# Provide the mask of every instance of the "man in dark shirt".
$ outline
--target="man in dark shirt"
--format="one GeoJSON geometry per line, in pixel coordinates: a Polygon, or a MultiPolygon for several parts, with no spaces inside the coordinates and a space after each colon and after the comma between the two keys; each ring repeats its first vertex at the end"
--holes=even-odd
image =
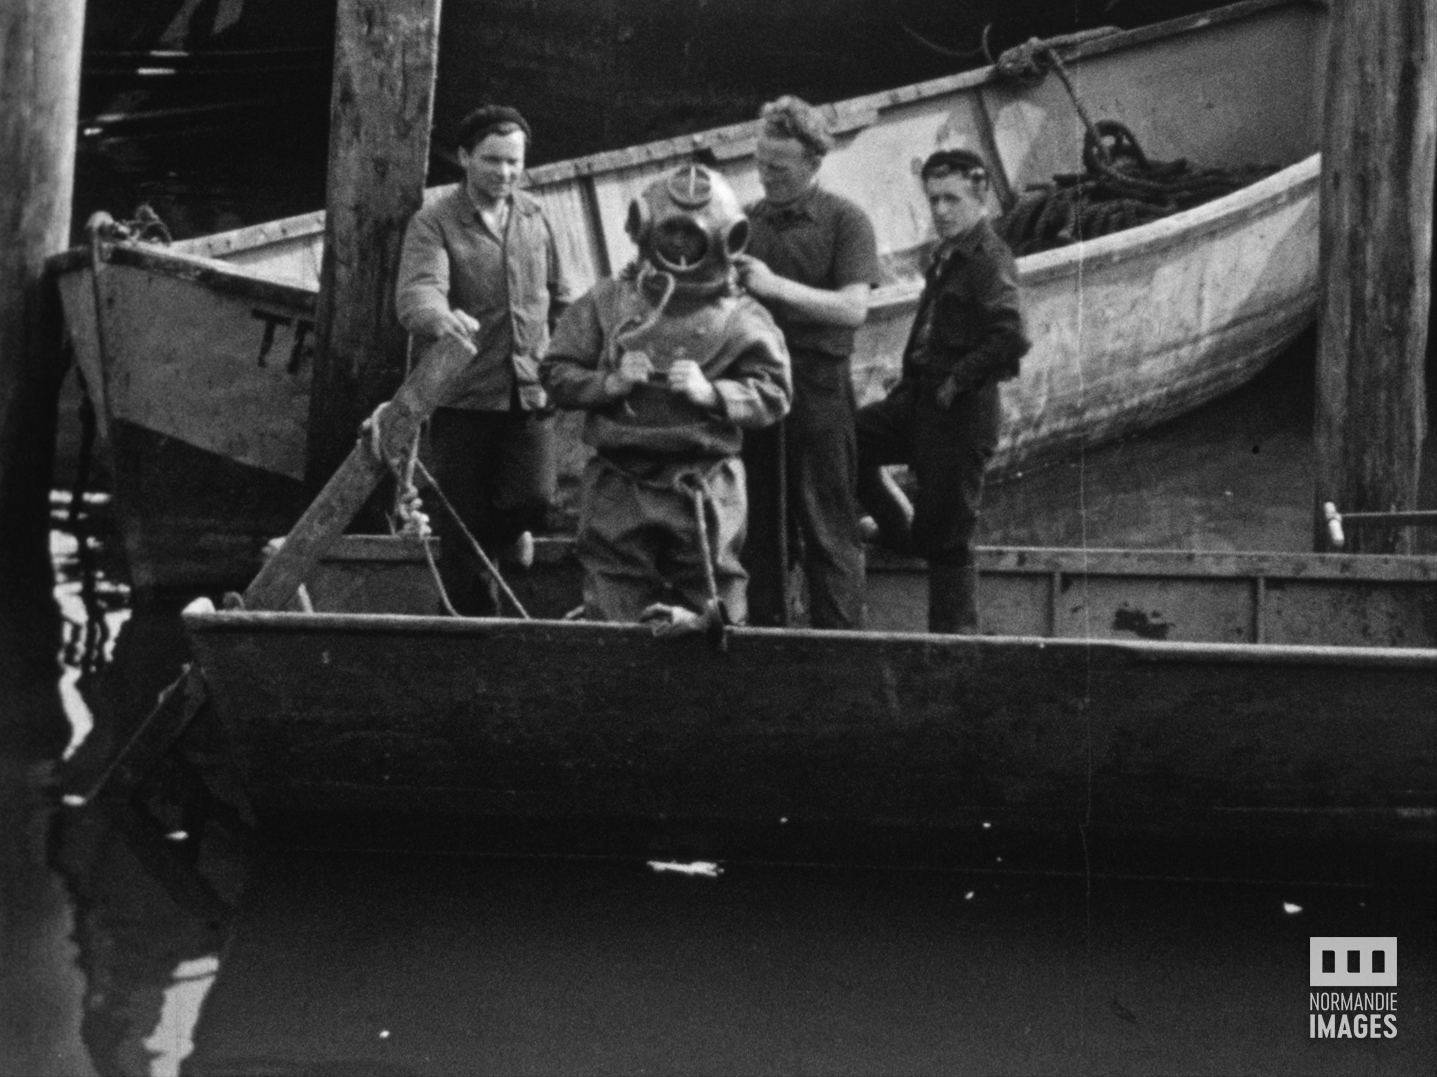
{"type": "MultiPolygon", "coordinates": [[[[430,420],[430,436],[436,482],[490,556],[514,552],[531,531],[543,527],[557,484],[553,410],[538,379],[538,364],[547,346],[549,329],[575,293],[560,266],[554,235],[537,201],[517,189],[529,140],[529,127],[517,111],[499,105],[473,111],[460,125],[458,154],[466,180],[416,212],[405,234],[396,293],[398,319],[411,333],[417,350],[446,335],[474,344],[478,353],[448,399],[430,420]]],[[[441,541],[441,575],[455,609],[464,614],[491,615],[500,612],[496,588],[450,515],[436,505],[431,512],[441,541]]]]}
{"type": "Polygon", "coordinates": [[[857,417],[860,500],[879,522],[881,533],[891,545],[910,548],[929,562],[929,630],[934,632],[972,633],[977,631],[977,574],[973,548],[985,468],[996,447],[1003,417],[998,384],[1019,374],[1019,362],[1030,346],[1023,329],[1014,258],[987,220],[988,177],[982,158],[968,150],[945,150],[930,155],[920,172],[938,238],[904,355],[901,379],[886,398],[864,408],[857,417]],[[909,463],[919,486],[910,525],[880,473],[881,465],[909,463]]]}
{"type": "Polygon", "coordinates": [[[810,623],[819,628],[862,628],[864,620],[864,568],[856,498],[855,402],[850,365],[855,331],[866,319],[870,290],[880,279],[873,225],[860,206],[819,186],[816,175],[832,141],[820,113],[801,100],[786,96],[764,106],[756,156],[764,197],[746,209],[752,226],[746,254],[739,259],[740,278],[748,291],[768,307],[785,336],[791,358],[794,393],[792,410],[781,427],[747,434],[744,453],[751,509],[745,564],[750,574],[750,621],[755,625],[788,623],[787,580],[790,559],[802,564],[807,579],[810,623]],[[796,559],[786,554],[790,534],[798,548],[796,559]],[[779,509],[786,500],[788,521],[779,509]]]}

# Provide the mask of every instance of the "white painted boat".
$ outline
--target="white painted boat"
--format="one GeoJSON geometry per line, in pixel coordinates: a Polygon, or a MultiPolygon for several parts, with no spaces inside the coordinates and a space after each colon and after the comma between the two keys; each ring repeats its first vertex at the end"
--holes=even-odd
{"type": "MultiPolygon", "coordinates": [[[[1141,227],[1019,260],[1032,348],[1021,377],[1003,387],[1007,424],[994,470],[1010,472],[1043,457],[1125,436],[1192,409],[1246,382],[1313,320],[1317,292],[1317,164],[1326,22],[1322,6],[1295,0],[1253,1],[1083,43],[1064,55],[1065,64],[1090,113],[1126,124],[1153,159],[1187,158],[1210,168],[1272,163],[1278,172],[1227,197],[1141,227]]],[[[84,251],[59,260],[67,319],[113,455],[117,508],[136,585],[187,586],[248,578],[265,537],[285,531],[301,509],[313,315],[325,221],[317,213],[159,247],[133,243],[107,245],[96,277],[84,251]]],[[[874,221],[887,276],[859,338],[853,373],[861,402],[874,399],[894,380],[921,283],[918,266],[933,237],[914,166],[935,148],[975,146],[994,163],[996,191],[1004,199],[1057,173],[1080,171],[1083,127],[1062,83],[1053,77],[1032,88],[1002,81],[991,67],[830,105],[839,144],[824,164],[823,183],[865,205],[874,221]]],[[[534,168],[528,184],[555,222],[563,253],[585,284],[622,267],[634,253],[623,226],[629,200],[653,178],[698,151],[710,152],[745,200],[760,194],[752,153],[757,125],[749,123],[534,168]]],[[[575,473],[583,451],[573,438],[563,467],[575,473]]]]}

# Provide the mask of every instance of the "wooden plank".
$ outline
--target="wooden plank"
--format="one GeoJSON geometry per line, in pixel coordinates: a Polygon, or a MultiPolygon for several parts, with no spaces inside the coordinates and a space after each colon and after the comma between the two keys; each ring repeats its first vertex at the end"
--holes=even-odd
{"type": "MultiPolygon", "coordinates": [[[[1327,544],[1322,505],[1333,501],[1340,512],[1416,510],[1426,411],[1424,368],[1431,284],[1434,161],[1437,156],[1437,4],[1376,5],[1341,0],[1333,5],[1321,192],[1321,301],[1315,434],[1317,465],[1314,530],[1317,549],[1327,544]]],[[[1347,547],[1356,552],[1410,552],[1411,535],[1398,527],[1355,528],[1347,547]]]]}
{"type": "Polygon", "coordinates": [[[412,440],[420,425],[444,399],[453,380],[461,374],[474,353],[474,348],[443,337],[429,349],[394,396],[384,418],[383,458],[375,453],[366,439],[352,445],[348,456],[294,526],[280,549],[269,559],[244,594],[244,605],[250,609],[281,609],[288,603],[313,563],[321,557],[358,512],[390,467],[384,460],[396,457],[412,440]]]}
{"type": "Polygon", "coordinates": [[[566,182],[553,184],[533,192],[541,204],[553,230],[561,264],[566,267],[579,291],[587,291],[600,278],[609,275],[607,251],[602,240],[602,224],[595,211],[589,177],[580,177],[566,182]]]}
{"type": "Polygon", "coordinates": [[[422,203],[427,164],[437,54],[440,0],[341,0],[337,19],[325,236],[316,329],[317,344],[309,414],[307,484],[317,490],[349,452],[360,420],[394,392],[404,376],[408,339],[396,316],[394,295],[405,225],[422,203]]]}

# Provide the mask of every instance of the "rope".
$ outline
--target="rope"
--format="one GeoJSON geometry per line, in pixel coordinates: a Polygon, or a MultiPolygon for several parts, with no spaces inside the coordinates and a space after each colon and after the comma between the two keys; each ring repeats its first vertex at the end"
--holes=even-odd
{"type": "Polygon", "coordinates": [[[416,470],[433,490],[443,507],[450,515],[487,572],[523,619],[533,619],[505,580],[418,456],[418,433],[400,456],[387,460],[383,454],[382,421],[392,402],[380,403],[361,427],[362,437],[367,436],[367,446],[372,454],[394,473],[396,484],[393,514],[403,522],[397,533],[412,536],[419,540],[445,612],[450,616],[461,617],[450,600],[427,541],[431,533],[428,515],[422,511],[422,501],[413,477],[416,470]]]}
{"type": "MultiPolygon", "coordinates": [[[[1003,51],[995,61],[989,53],[988,58],[1000,79],[1031,87],[1040,84],[1054,66],[1062,66],[1057,50],[1072,48],[1120,32],[1120,27],[1103,26],[1045,39],[1031,38],[1026,42],[1003,51]]],[[[987,38],[985,32],[983,48],[987,49],[987,38]]]]}
{"type": "Polygon", "coordinates": [[[659,322],[674,294],[677,286],[676,278],[668,272],[656,269],[645,263],[636,269],[637,293],[645,300],[649,299],[648,291],[650,283],[657,283],[661,292],[650,310],[643,315],[635,314],[616,327],[613,334],[613,356],[619,358],[652,330],[659,322]]]}
{"type": "Polygon", "coordinates": [[[396,469],[395,505],[391,520],[396,517],[403,522],[395,533],[416,539],[419,543],[444,612],[453,618],[462,616],[453,605],[433,556],[429,541],[431,530],[428,514],[422,511],[422,502],[413,476],[418,462],[418,437],[411,444],[403,469],[396,469]]]}
{"type": "Polygon", "coordinates": [[[726,649],[725,627],[727,619],[719,596],[714,565],[715,555],[708,526],[707,511],[711,499],[706,476],[696,465],[686,466],[667,481],[658,481],[637,475],[600,452],[594,460],[628,482],[654,490],[687,492],[693,509],[698,545],[701,553],[707,597],[702,612],[696,615],[685,608],[658,604],[650,609],[672,612],[681,608],[687,622],[677,620],[665,629],[655,624],[655,634],[683,634],[708,630],[720,650],[726,649]]]}
{"type": "Polygon", "coordinates": [[[977,59],[985,54],[987,36],[992,24],[986,24],[982,32],[982,44],[976,48],[964,51],[956,50],[939,44],[926,37],[910,26],[896,10],[896,0],[889,0],[889,7],[893,9],[892,16],[899,29],[920,45],[939,55],[952,59],[965,60],[977,59]]]}
{"type": "Polygon", "coordinates": [[[705,478],[695,472],[685,472],[678,482],[689,487],[694,510],[698,542],[702,555],[705,581],[708,597],[696,628],[707,633],[712,644],[720,651],[728,651],[727,619],[724,608],[718,594],[714,565],[715,553],[710,540],[707,522],[707,512],[710,496],[705,478]]]}
{"type": "Polygon", "coordinates": [[[1018,257],[1142,225],[1228,194],[1277,171],[1274,166],[1246,166],[1229,169],[1195,169],[1184,159],[1167,162],[1149,161],[1131,130],[1115,120],[1094,120],[1082,100],[1056,48],[1112,32],[1111,27],[1044,41],[1035,38],[1002,54],[995,65],[999,77],[1027,85],[1037,84],[1052,70],[1060,78],[1085,129],[1083,152],[1084,173],[1056,175],[1053,182],[1025,192],[999,222],[1000,231],[1018,257]]]}
{"type": "Polygon", "coordinates": [[[422,462],[416,458],[414,462],[416,469],[433,490],[442,505],[452,518],[487,572],[523,619],[530,620],[531,616],[503,578],[496,566],[473,535],[422,462]]]}
{"type": "Polygon", "coordinates": [[[708,598],[707,604],[716,607],[720,604],[713,561],[715,556],[710,539],[707,524],[707,507],[709,499],[706,485],[702,478],[691,472],[686,472],[680,479],[680,485],[689,487],[696,523],[698,544],[703,557],[704,575],[708,598]]]}

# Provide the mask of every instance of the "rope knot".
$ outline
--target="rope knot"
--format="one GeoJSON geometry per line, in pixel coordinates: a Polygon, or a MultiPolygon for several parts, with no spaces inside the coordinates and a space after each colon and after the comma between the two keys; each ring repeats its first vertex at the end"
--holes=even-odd
{"type": "Polygon", "coordinates": [[[1002,52],[995,63],[996,73],[1000,79],[1026,87],[1039,85],[1058,60],[1051,46],[1035,36],[1022,44],[1010,48],[1002,52]]]}

